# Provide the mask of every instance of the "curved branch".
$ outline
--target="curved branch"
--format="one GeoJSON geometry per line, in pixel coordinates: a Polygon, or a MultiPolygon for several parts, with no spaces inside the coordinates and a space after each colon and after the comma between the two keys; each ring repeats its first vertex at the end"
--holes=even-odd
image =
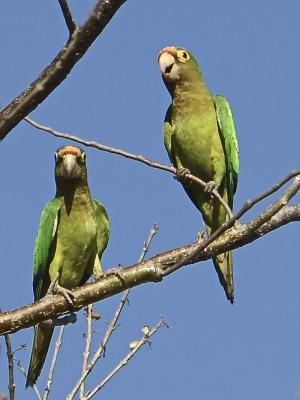
{"type": "Polygon", "coordinates": [[[91,45],[101,33],[116,12],[127,0],[99,0],[96,5],[90,16],[82,27],[76,28],[67,43],[54,59],[49,66],[45,68],[37,79],[33,82],[14,100],[0,112],[0,140],[3,140],[10,131],[22,120],[41,103],[46,99],[49,95],[68,75],[77,62],[82,58],[91,45]]]}
{"type": "MultiPolygon", "coordinates": [[[[300,205],[287,206],[280,209],[277,213],[272,216],[270,220],[261,225],[258,230],[253,230],[250,222],[246,224],[238,224],[227,231],[204,250],[196,253],[192,259],[188,259],[189,255],[198,248],[199,242],[194,243],[170,250],[155,256],[150,259],[134,265],[124,268],[119,268],[117,275],[115,269],[108,271],[96,282],[87,284],[81,287],[74,289],[74,309],[78,310],[91,303],[110,297],[127,289],[133,287],[149,282],[159,282],[166,273],[174,264],[180,262],[185,258],[185,265],[192,264],[205,260],[229,250],[232,250],[250,243],[256,240],[266,234],[284,225],[294,221],[300,221],[300,205]]],[[[71,310],[69,305],[62,295],[55,295],[53,296],[47,296],[36,302],[5,313],[0,314],[0,335],[14,332],[34,325],[40,322],[65,313],[71,310]]]]}
{"type": "MultiPolygon", "coordinates": [[[[77,136],[70,134],[61,132],[49,127],[40,124],[28,117],[23,118],[30,124],[36,128],[40,130],[51,134],[51,135],[73,141],[84,145],[88,147],[96,148],[98,150],[103,151],[122,156],[122,157],[140,162],[144,164],[153,168],[162,170],[173,173],[177,177],[178,170],[172,166],[167,165],[153,161],[142,156],[131,153],[121,149],[101,144],[97,142],[93,141],[88,141],[81,138],[77,136]]],[[[233,216],[232,211],[226,202],[219,193],[217,189],[213,189],[211,193],[220,203],[224,208],[230,219],[233,216]]],[[[186,173],[180,178],[181,180],[192,181],[200,185],[204,190],[208,184],[201,179],[189,173],[186,173]]]]}

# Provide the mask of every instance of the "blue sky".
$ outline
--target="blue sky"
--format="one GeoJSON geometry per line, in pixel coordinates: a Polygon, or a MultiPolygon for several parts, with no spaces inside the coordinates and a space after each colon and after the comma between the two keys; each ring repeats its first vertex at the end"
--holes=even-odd
{"type": "MultiPolygon", "coordinates": [[[[212,2],[151,0],[152,2],[128,1],[63,84],[30,116],[34,119],[52,127],[146,156],[161,162],[169,163],[162,139],[162,121],[170,100],[162,81],[157,63],[157,51],[168,45],[183,46],[190,50],[198,60],[211,93],[226,95],[234,114],[239,141],[241,166],[235,209],[299,166],[300,126],[299,99],[299,30],[300,3],[296,1],[229,1],[216,0],[212,2]]],[[[291,224],[234,253],[236,301],[233,307],[226,300],[211,261],[182,269],[159,284],[142,285],[134,290],[121,318],[121,324],[107,349],[106,355],[88,383],[90,389],[128,352],[128,343],[141,335],[140,328],[146,323],[153,326],[163,313],[172,330],[161,330],[154,338],[151,352],[145,347],[103,391],[103,398],[127,397],[148,400],[154,397],[175,399],[190,398],[249,400],[254,398],[295,399],[300,391],[299,253],[298,224],[291,224]]],[[[105,204],[111,220],[111,238],[103,259],[105,268],[135,264],[152,223],[159,223],[160,229],[151,247],[150,255],[194,241],[202,225],[201,216],[171,175],[119,157],[87,148],[90,187],[94,196],[105,204]]],[[[4,311],[32,302],[32,253],[41,211],[55,191],[53,173],[55,149],[67,143],[40,132],[23,122],[1,143],[0,174],[2,188],[0,214],[1,257],[0,306],[4,311]]],[[[6,2],[1,7],[0,40],[1,47],[0,80],[0,106],[4,107],[29,84],[52,59],[67,39],[67,32],[57,1],[39,2],[30,0],[18,4],[6,2]]],[[[81,311],[77,325],[67,327],[51,398],[63,399],[80,374],[83,347],[84,317],[81,311]]],[[[96,304],[95,308],[103,317],[96,325],[95,343],[100,340],[120,298],[116,297],[96,304]]],[[[69,4],[77,21],[84,21],[95,1],[73,1],[69,4]]],[[[7,375],[5,351],[2,340],[0,358],[0,392],[6,391],[7,375]]],[[[15,349],[25,342],[31,345],[33,329],[26,329],[11,337],[15,349]]],[[[30,389],[24,391],[24,378],[16,370],[17,398],[31,399],[35,396],[30,389]]],[[[27,369],[30,348],[15,355],[27,369]]],[[[42,392],[44,386],[50,357],[38,384],[42,392]]],[[[255,215],[263,206],[259,206],[243,220],[255,215]]]]}

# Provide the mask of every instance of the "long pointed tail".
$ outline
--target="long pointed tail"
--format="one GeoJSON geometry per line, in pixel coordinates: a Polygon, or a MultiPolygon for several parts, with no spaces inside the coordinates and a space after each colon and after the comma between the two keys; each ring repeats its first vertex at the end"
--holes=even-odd
{"type": "Polygon", "coordinates": [[[37,325],[35,331],[30,362],[28,370],[27,380],[26,383],[26,387],[33,386],[36,382],[40,374],[45,361],[46,356],[48,351],[54,328],[44,327],[37,325]]]}
{"type": "MultiPolygon", "coordinates": [[[[233,260],[232,251],[227,252],[219,255],[215,258],[213,258],[214,267],[218,275],[219,280],[225,292],[227,298],[233,305],[234,299],[234,291],[233,268],[233,260]]],[[[206,224],[205,225],[206,231],[208,236],[210,236],[212,232],[211,228],[206,224]]]]}
{"type": "Polygon", "coordinates": [[[234,299],[234,289],[233,272],[233,268],[232,251],[227,252],[219,255],[215,258],[213,260],[214,265],[219,278],[219,280],[224,289],[227,298],[233,305],[234,299]]]}

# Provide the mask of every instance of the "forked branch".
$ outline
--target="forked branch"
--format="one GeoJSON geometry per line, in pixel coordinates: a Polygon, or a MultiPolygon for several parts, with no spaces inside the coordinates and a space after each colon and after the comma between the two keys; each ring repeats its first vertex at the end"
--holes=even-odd
{"type": "MultiPolygon", "coordinates": [[[[226,231],[207,246],[204,239],[198,240],[194,243],[167,251],[142,262],[125,268],[119,268],[119,277],[107,271],[98,281],[74,289],[74,297],[75,311],[87,305],[112,296],[125,290],[147,282],[159,282],[172,271],[172,267],[177,263],[182,263],[181,267],[203,261],[225,252],[248,244],[288,223],[300,220],[300,205],[288,205],[287,202],[298,192],[300,185],[300,179],[298,175],[282,196],[250,222],[236,224],[226,231]],[[199,251],[199,245],[205,246],[204,250],[199,251]]],[[[0,335],[17,331],[34,325],[40,322],[63,314],[69,311],[69,305],[61,295],[47,296],[36,302],[8,312],[0,314],[0,335]]]]}

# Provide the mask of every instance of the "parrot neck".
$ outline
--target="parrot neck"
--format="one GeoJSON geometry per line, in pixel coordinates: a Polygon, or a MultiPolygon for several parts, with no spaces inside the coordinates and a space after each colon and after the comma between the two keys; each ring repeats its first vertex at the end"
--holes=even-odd
{"type": "Polygon", "coordinates": [[[89,188],[87,182],[82,180],[74,179],[67,180],[65,179],[57,179],[56,181],[57,185],[56,198],[60,198],[63,199],[67,213],[68,215],[71,211],[73,206],[77,203],[88,203],[92,200],[89,188]]]}
{"type": "Polygon", "coordinates": [[[190,81],[189,80],[177,82],[172,95],[173,103],[173,110],[186,114],[187,110],[191,112],[198,112],[201,105],[205,106],[207,104],[211,102],[211,97],[210,93],[205,85],[204,81],[201,79],[190,81]]]}

